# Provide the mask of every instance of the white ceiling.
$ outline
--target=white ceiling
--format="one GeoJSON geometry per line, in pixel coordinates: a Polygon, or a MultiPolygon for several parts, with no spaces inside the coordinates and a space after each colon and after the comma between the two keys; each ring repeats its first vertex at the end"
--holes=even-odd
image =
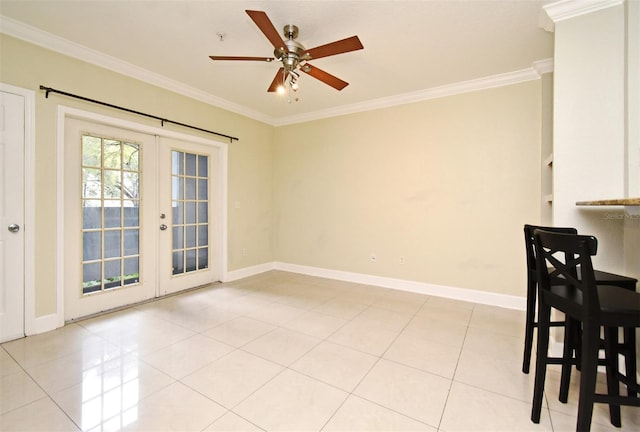
{"type": "Polygon", "coordinates": [[[542,8],[550,0],[464,0],[380,1],[232,1],[198,0],[148,1],[85,0],[63,1],[0,0],[1,31],[14,35],[28,35],[42,45],[53,34],[51,47],[67,47],[68,51],[116,69],[135,71],[134,75],[147,77],[148,81],[183,90],[215,104],[274,124],[285,123],[290,119],[357,107],[363,109],[384,100],[462,82],[529,69],[535,62],[553,57],[553,35],[538,26],[542,8]],[[338,91],[302,73],[298,102],[287,103],[287,97],[266,91],[280,65],[276,62],[212,62],[208,55],[274,56],[272,46],[246,13],[245,9],[264,10],[279,31],[286,24],[296,24],[300,29],[298,41],[310,48],[355,35],[363,42],[364,50],[314,60],[310,63],[350,83],[344,90],[338,91]],[[224,33],[224,42],[219,40],[218,33],[224,33]]]}

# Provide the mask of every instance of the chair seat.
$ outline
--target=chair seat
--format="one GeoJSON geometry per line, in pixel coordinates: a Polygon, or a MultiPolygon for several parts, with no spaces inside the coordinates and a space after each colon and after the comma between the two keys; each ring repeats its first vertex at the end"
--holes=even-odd
{"type": "MultiPolygon", "coordinates": [[[[638,280],[634,278],[611,273],[606,272],[598,270],[594,270],[594,274],[597,285],[613,285],[618,286],[632,291],[636,291],[635,290],[638,280]]],[[[578,266],[578,275],[581,279],[581,270],[578,266]]]]}
{"type": "MultiPolygon", "coordinates": [[[[603,324],[608,326],[633,327],[640,325],[640,302],[637,293],[626,289],[622,289],[618,286],[604,285],[598,285],[597,288],[602,316],[603,324]]],[[[582,291],[572,286],[560,285],[553,285],[547,294],[554,297],[564,305],[564,312],[578,318],[575,314],[579,314],[583,301],[582,291]]]]}

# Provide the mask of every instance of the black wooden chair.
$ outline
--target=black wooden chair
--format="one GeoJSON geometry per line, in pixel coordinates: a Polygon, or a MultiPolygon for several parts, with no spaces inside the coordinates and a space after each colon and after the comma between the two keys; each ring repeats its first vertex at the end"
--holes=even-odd
{"type": "MultiPolygon", "coordinates": [[[[523,373],[529,373],[532,348],[534,337],[534,330],[538,325],[535,317],[536,313],[537,289],[536,261],[534,243],[534,231],[537,229],[553,232],[569,234],[577,234],[576,228],[562,227],[548,227],[531,225],[527,224],[524,228],[525,245],[526,249],[527,277],[526,315],[525,330],[524,349],[522,369],[523,373]]],[[[637,279],[597,270],[594,271],[597,284],[619,286],[634,292],[636,288],[637,279]]],[[[554,327],[565,326],[565,321],[551,321],[550,326],[554,327]]],[[[552,362],[559,363],[561,360],[554,360],[552,362]]],[[[572,337],[570,334],[565,337],[572,337]]]]}
{"type": "Polygon", "coordinates": [[[577,431],[588,431],[590,428],[594,403],[609,403],[611,421],[614,426],[621,427],[620,405],[640,406],[639,389],[635,369],[631,372],[627,366],[625,374],[620,373],[618,366],[619,355],[625,355],[626,364],[636,361],[635,338],[618,343],[618,329],[624,327],[626,336],[640,326],[640,293],[609,285],[597,285],[591,258],[597,252],[597,241],[595,237],[535,230],[534,234],[538,285],[538,336],[531,420],[538,424],[540,420],[547,364],[551,363],[548,356],[551,309],[557,309],[567,316],[565,328],[566,334],[578,334],[571,327],[581,326],[581,343],[578,347],[570,338],[565,340],[562,366],[561,393],[568,393],[569,378],[575,359],[571,352],[579,348],[581,368],[577,424],[577,431]],[[601,328],[604,328],[604,345],[607,380],[607,394],[596,393],[596,381],[601,343],[601,328]],[[627,396],[621,396],[619,390],[621,384],[626,385],[627,396]]]}

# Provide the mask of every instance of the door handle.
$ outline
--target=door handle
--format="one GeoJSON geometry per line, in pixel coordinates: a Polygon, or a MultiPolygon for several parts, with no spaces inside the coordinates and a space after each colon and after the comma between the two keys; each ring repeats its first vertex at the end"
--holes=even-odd
{"type": "Polygon", "coordinates": [[[160,226],[160,230],[164,231],[165,230],[167,229],[167,225],[165,224],[161,224],[160,226]]]}
{"type": "Polygon", "coordinates": [[[7,228],[9,232],[16,233],[20,230],[20,226],[17,224],[10,224],[7,228]]]}

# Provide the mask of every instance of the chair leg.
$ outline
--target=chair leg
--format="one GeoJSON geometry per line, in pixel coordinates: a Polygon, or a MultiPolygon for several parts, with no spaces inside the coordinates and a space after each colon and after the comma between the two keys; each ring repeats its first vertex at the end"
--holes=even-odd
{"type": "Polygon", "coordinates": [[[547,364],[548,354],[550,319],[550,308],[540,300],[538,310],[538,331],[536,357],[535,372],[534,391],[532,404],[531,419],[534,423],[539,423],[540,421],[543,398],[547,364]]]}
{"type": "Polygon", "coordinates": [[[522,371],[523,373],[528,374],[530,370],[530,364],[532,352],[533,337],[535,324],[536,291],[536,283],[532,281],[528,281],[527,287],[526,314],[524,349],[522,371]]]}
{"type": "Polygon", "coordinates": [[[580,382],[577,425],[577,431],[589,431],[591,424],[595,394],[598,360],[598,355],[600,343],[599,326],[587,320],[583,322],[581,351],[582,350],[581,360],[582,364],[580,382]]]}
{"type": "MultiPolygon", "coordinates": [[[[637,376],[636,333],[636,328],[624,328],[624,332],[625,358],[625,375],[635,380],[637,376]]],[[[627,395],[630,397],[637,397],[638,393],[631,386],[627,386],[627,395]]]]}
{"type": "MultiPolygon", "coordinates": [[[[607,327],[604,332],[605,344],[606,371],[607,385],[607,394],[614,398],[619,396],[619,386],[618,375],[619,371],[618,364],[618,327],[607,327]]],[[[621,416],[620,405],[610,402],[609,405],[611,424],[617,427],[621,427],[621,416]]]]}
{"type": "Polygon", "coordinates": [[[567,403],[569,391],[572,368],[572,360],[574,355],[574,351],[576,343],[575,339],[578,331],[579,323],[574,319],[566,317],[565,321],[564,342],[563,348],[561,376],[559,398],[560,402],[567,403]]]}

